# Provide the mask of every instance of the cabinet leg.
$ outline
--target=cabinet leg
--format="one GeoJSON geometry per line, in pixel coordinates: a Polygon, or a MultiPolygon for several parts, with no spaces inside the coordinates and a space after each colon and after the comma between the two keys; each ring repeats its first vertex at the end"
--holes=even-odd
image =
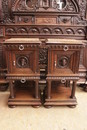
{"type": "Polygon", "coordinates": [[[10,81],[10,98],[14,98],[15,97],[14,90],[14,85],[13,81],[10,81]]]}
{"type": "Polygon", "coordinates": [[[35,81],[35,98],[37,98],[38,100],[39,96],[39,86],[38,81],[35,81]]]}
{"type": "Polygon", "coordinates": [[[86,83],[84,90],[86,93],[87,91],[87,85],[86,83]]]}
{"type": "Polygon", "coordinates": [[[66,87],[70,87],[70,81],[66,81],[66,87]]]}
{"type": "Polygon", "coordinates": [[[76,86],[76,81],[73,81],[72,87],[71,98],[75,98],[75,94],[76,86]]]}
{"type": "Polygon", "coordinates": [[[51,81],[48,81],[48,93],[47,98],[50,99],[51,97],[51,81]]]}

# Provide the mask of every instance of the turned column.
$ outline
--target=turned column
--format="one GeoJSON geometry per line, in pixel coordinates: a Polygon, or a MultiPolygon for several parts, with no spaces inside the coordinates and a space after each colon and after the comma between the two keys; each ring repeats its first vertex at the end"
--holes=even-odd
{"type": "Polygon", "coordinates": [[[47,98],[50,99],[51,97],[51,81],[48,81],[48,93],[47,98]]]}
{"type": "Polygon", "coordinates": [[[75,94],[76,86],[76,81],[73,81],[71,94],[71,98],[75,98],[75,94]]]}
{"type": "Polygon", "coordinates": [[[14,81],[10,81],[10,97],[13,98],[15,97],[14,88],[14,81]]]}
{"type": "Polygon", "coordinates": [[[38,85],[39,81],[35,81],[35,98],[39,98],[39,83],[38,85]]]}

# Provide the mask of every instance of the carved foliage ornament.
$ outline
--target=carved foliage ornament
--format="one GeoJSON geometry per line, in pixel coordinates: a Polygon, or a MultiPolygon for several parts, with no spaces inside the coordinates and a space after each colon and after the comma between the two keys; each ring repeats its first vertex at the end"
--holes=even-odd
{"type": "Polygon", "coordinates": [[[22,11],[26,10],[27,11],[34,10],[38,10],[38,12],[40,8],[42,8],[46,10],[50,8],[55,11],[63,11],[78,12],[79,10],[79,8],[77,2],[74,2],[77,0],[50,0],[52,1],[48,0],[18,0],[14,2],[13,2],[12,6],[12,10],[15,11],[22,11]]]}
{"type": "Polygon", "coordinates": [[[2,12],[1,13],[2,19],[1,23],[14,23],[14,19],[11,17],[11,12],[10,7],[11,9],[10,5],[11,3],[10,2],[12,1],[8,0],[2,0],[2,5],[1,3],[2,7],[2,12]]]}
{"type": "Polygon", "coordinates": [[[65,0],[65,4],[64,6],[62,2],[62,8],[64,9],[60,10],[61,7],[58,7],[58,0],[35,0],[37,1],[33,0],[12,0],[13,1],[6,0],[2,0],[1,3],[0,9],[1,11],[1,16],[0,23],[13,23],[14,21],[11,17],[10,15],[11,11],[10,13],[9,2],[13,3],[10,5],[12,6],[11,10],[16,11],[26,11],[35,10],[39,11],[40,8],[43,8],[44,10],[44,11],[51,8],[52,11],[52,8],[55,12],[55,10],[60,12],[61,11],[68,12],[66,11],[74,12],[78,12],[79,14],[75,19],[76,23],[75,21],[75,24],[86,24],[86,19],[85,21],[86,13],[86,0],[65,0]],[[30,2],[31,1],[31,4],[29,4],[30,2]]]}

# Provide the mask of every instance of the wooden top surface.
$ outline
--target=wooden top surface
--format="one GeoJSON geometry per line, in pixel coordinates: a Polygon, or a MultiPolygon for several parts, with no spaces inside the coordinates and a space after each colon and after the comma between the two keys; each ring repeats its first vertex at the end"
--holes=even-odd
{"type": "Polygon", "coordinates": [[[84,40],[80,40],[70,39],[48,39],[46,43],[51,44],[53,43],[58,44],[83,44],[87,41],[84,40]]]}
{"type": "Polygon", "coordinates": [[[47,44],[81,44],[79,45],[84,44],[87,42],[86,40],[81,40],[67,39],[52,39],[54,38],[51,39],[47,38],[49,39],[45,39],[33,38],[9,38],[11,39],[7,39],[2,43],[6,43],[4,44],[9,43],[30,43],[34,44],[38,43],[39,44],[43,42],[45,42],[47,44]]]}
{"type": "Polygon", "coordinates": [[[11,39],[7,39],[2,43],[40,43],[42,42],[38,39],[40,38],[9,38],[11,39]]]}

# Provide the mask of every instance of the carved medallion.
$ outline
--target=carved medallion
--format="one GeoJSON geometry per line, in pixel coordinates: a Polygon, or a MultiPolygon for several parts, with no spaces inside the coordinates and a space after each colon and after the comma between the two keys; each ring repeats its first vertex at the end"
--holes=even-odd
{"type": "Polygon", "coordinates": [[[57,62],[58,66],[58,67],[63,68],[67,68],[69,64],[69,58],[65,56],[61,56],[63,57],[58,58],[58,64],[57,62]]]}
{"type": "Polygon", "coordinates": [[[29,58],[25,55],[20,55],[22,56],[18,56],[16,57],[17,63],[17,67],[22,68],[27,68],[29,65],[29,58]]]}

